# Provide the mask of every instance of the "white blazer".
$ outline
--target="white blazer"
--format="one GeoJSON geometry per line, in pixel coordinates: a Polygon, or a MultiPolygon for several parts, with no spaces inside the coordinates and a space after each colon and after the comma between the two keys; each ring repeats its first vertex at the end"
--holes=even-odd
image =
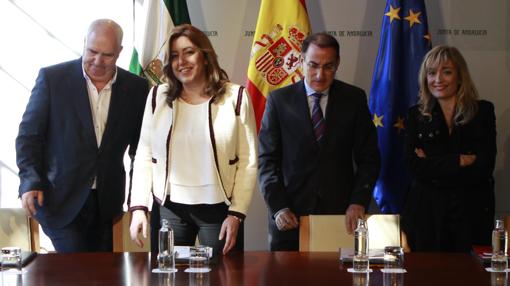
{"type": "MultiPolygon", "coordinates": [[[[229,211],[246,215],[256,183],[257,169],[257,138],[255,118],[253,108],[249,97],[245,91],[242,92],[239,117],[235,112],[240,86],[232,83],[227,83],[226,92],[221,99],[209,104],[209,116],[211,143],[214,151],[216,171],[219,177],[223,191],[225,202],[229,207],[229,211]]],[[[130,210],[141,209],[148,210],[151,194],[162,204],[166,200],[170,174],[169,151],[170,141],[172,137],[172,123],[175,119],[178,109],[175,104],[172,109],[166,102],[167,83],[158,87],[155,99],[150,90],[146,103],[139,142],[135,159],[132,183],[130,210]]]]}

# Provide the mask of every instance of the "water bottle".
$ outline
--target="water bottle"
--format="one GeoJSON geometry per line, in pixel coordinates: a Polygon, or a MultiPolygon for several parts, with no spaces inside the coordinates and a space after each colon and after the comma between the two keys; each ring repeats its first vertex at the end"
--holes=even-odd
{"type": "Polygon", "coordinates": [[[357,223],[357,227],[354,232],[355,240],[355,245],[353,261],[353,269],[356,271],[368,271],[369,267],[368,250],[369,250],[368,231],[367,222],[362,219],[358,219],[357,223]]]}
{"type": "Polygon", "coordinates": [[[159,270],[164,271],[171,271],[175,270],[175,265],[174,240],[173,231],[169,224],[168,220],[162,219],[161,224],[162,222],[162,226],[159,232],[158,242],[159,244],[159,252],[157,257],[159,270]]]}
{"type": "Polygon", "coordinates": [[[505,228],[503,220],[496,220],[495,227],[492,233],[492,250],[491,265],[492,269],[501,271],[506,269],[508,266],[507,256],[508,240],[508,233],[505,228]]]}

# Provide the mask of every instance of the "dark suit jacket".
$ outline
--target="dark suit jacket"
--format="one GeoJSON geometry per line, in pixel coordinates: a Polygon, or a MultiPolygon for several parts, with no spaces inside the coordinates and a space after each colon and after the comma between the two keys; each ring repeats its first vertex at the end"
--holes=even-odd
{"type": "Polygon", "coordinates": [[[76,216],[83,206],[88,196],[95,177],[97,176],[97,189],[102,219],[108,221],[121,213],[125,195],[125,173],[123,159],[127,146],[130,146],[130,154],[134,154],[138,140],[145,101],[148,91],[147,81],[118,67],[117,80],[113,85],[107,121],[101,144],[97,146],[90,104],[80,59],[59,64],[41,69],[38,76],[20,126],[16,144],[17,162],[19,169],[20,184],[19,195],[31,190],[44,190],[44,206],[37,210],[36,218],[41,224],[56,228],[69,224],[76,216]]]}
{"type": "Polygon", "coordinates": [[[259,183],[261,191],[272,216],[279,210],[288,207],[297,215],[316,214],[343,214],[350,203],[368,206],[380,167],[380,157],[377,145],[377,134],[370,115],[363,90],[335,79],[330,88],[325,120],[326,128],[323,145],[319,147],[315,138],[303,81],[291,85],[274,91],[268,96],[259,134],[259,183]]]}

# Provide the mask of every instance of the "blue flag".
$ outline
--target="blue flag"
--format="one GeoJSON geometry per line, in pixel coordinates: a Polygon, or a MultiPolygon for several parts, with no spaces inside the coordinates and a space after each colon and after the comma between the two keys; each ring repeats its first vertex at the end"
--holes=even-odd
{"type": "Polygon", "coordinates": [[[369,101],[369,105],[378,134],[379,146],[381,154],[381,171],[374,192],[374,197],[383,213],[400,213],[403,207],[403,202],[410,180],[406,170],[403,156],[404,144],[404,134],[406,126],[406,117],[409,107],[417,103],[418,97],[418,74],[420,65],[424,56],[431,47],[431,40],[428,28],[424,0],[388,0],[384,13],[381,30],[380,43],[374,71],[369,101]]]}

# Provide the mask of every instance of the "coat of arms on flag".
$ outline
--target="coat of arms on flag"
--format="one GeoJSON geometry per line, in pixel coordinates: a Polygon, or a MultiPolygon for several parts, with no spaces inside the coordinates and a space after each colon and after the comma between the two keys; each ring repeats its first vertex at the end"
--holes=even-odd
{"type": "Polygon", "coordinates": [[[279,23],[273,27],[271,34],[262,34],[259,40],[255,41],[252,51],[252,57],[255,56],[255,65],[256,69],[267,83],[271,85],[278,85],[289,77],[291,78],[292,82],[296,82],[303,77],[299,64],[301,59],[301,45],[306,35],[299,27],[295,25],[288,28],[286,32],[279,23]]]}
{"type": "Polygon", "coordinates": [[[152,85],[160,84],[166,81],[163,69],[165,64],[168,60],[168,47],[167,43],[170,37],[171,30],[177,25],[190,22],[186,1],[184,0],[138,0],[133,2],[134,20],[134,48],[129,69],[132,72],[147,78],[152,85]]]}
{"type": "Polygon", "coordinates": [[[304,40],[311,30],[306,9],[305,0],[261,0],[260,8],[250,58],[246,88],[251,98],[255,112],[258,129],[264,111],[266,98],[271,91],[296,82],[304,77],[301,68],[301,46],[304,40]]]}

